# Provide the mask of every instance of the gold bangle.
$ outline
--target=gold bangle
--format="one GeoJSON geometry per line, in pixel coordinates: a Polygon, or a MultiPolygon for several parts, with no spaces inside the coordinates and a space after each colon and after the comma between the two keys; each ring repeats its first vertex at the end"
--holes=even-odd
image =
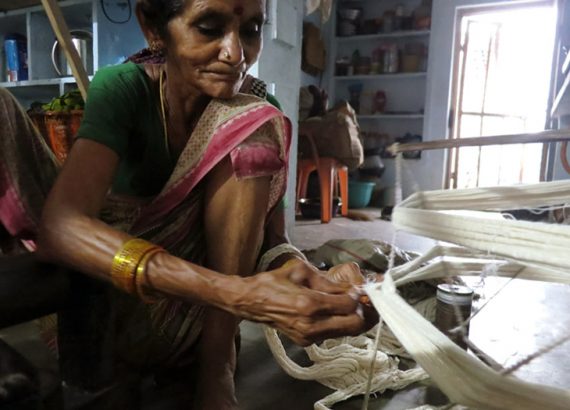
{"type": "Polygon", "coordinates": [[[147,241],[137,238],[126,241],[115,255],[112,263],[111,272],[111,279],[113,284],[117,287],[131,294],[135,294],[136,290],[134,281],[137,266],[144,255],[150,251],[159,247],[147,241]]]}
{"type": "Polygon", "coordinates": [[[146,270],[148,263],[152,257],[159,253],[166,252],[163,248],[159,247],[151,250],[144,255],[137,266],[134,280],[136,291],[141,300],[145,303],[149,304],[156,303],[159,299],[156,297],[149,296],[145,290],[142,282],[142,278],[147,276],[146,270]]]}
{"type": "Polygon", "coordinates": [[[285,268],[297,263],[302,262],[302,260],[298,258],[294,257],[292,258],[287,260],[281,267],[281,268],[285,268]]]}

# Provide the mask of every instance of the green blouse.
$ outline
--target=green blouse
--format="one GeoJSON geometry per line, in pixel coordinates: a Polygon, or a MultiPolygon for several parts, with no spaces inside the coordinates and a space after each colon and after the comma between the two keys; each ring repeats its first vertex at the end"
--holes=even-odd
{"type": "MultiPolygon", "coordinates": [[[[160,111],[158,89],[146,73],[143,66],[129,62],[129,63],[103,68],[97,71],[90,85],[83,119],[77,137],[96,141],[110,148],[118,154],[120,161],[112,188],[114,193],[146,197],[158,194],[173,171],[175,163],[169,156],[166,146],[160,111]]],[[[280,109],[279,103],[273,96],[268,94],[267,101],[280,109]]]]}

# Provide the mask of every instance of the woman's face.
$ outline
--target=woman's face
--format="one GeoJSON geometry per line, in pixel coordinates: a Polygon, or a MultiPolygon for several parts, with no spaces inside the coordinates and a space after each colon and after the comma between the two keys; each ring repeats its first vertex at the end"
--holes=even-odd
{"type": "Polygon", "coordinates": [[[257,61],[262,47],[262,27],[264,19],[265,0],[187,0],[183,11],[169,22],[167,28],[168,36],[165,40],[167,64],[173,66],[182,78],[182,82],[191,86],[204,94],[219,98],[230,98],[238,92],[248,69],[257,61]]]}

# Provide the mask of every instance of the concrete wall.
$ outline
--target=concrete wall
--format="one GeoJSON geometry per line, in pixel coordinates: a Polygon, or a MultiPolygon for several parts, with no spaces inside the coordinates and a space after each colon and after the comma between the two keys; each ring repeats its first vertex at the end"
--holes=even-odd
{"type": "MultiPolygon", "coordinates": [[[[128,22],[121,24],[116,24],[108,20],[103,13],[101,2],[96,2],[96,8],[94,16],[94,38],[97,43],[94,48],[98,54],[98,68],[122,63],[128,57],[138,51],[146,47],[146,42],[138,24],[134,9],[136,1],[132,1],[132,14],[128,22]]],[[[113,19],[117,21],[124,21],[128,16],[127,11],[113,2],[105,2],[105,12],[113,19]]]]}
{"type": "Polygon", "coordinates": [[[265,27],[264,34],[264,48],[256,69],[258,77],[266,81],[282,106],[284,112],[292,122],[293,128],[293,135],[289,165],[289,176],[286,197],[286,220],[289,231],[294,225],[296,168],[298,103],[298,95],[301,82],[301,68],[302,23],[304,12],[304,0],[268,0],[268,23],[265,27]],[[280,6],[277,13],[272,12],[276,6],[280,6]],[[275,35],[277,29],[279,34],[275,35]]]}

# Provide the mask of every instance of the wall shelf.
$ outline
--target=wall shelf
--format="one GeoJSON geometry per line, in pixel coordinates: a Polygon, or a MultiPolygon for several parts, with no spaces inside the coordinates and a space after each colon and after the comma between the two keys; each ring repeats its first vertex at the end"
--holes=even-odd
{"type": "MultiPolygon", "coordinates": [[[[0,87],[8,88],[25,108],[33,101],[48,101],[75,86],[76,81],[72,76],[60,77],[52,63],[51,51],[56,38],[46,13],[39,1],[25,0],[11,3],[14,9],[0,13],[0,44],[2,44],[5,36],[15,33],[26,37],[27,44],[28,81],[8,82],[5,68],[0,71],[0,87]],[[16,8],[24,5],[30,7],[16,8]]],[[[136,18],[132,16],[125,24],[117,25],[107,18],[105,12],[116,18],[128,12],[118,4],[93,0],[64,0],[57,3],[70,30],[86,30],[92,34],[92,40],[88,44],[86,69],[91,78],[98,68],[119,63],[144,47],[146,43],[138,25],[136,18]]],[[[0,54],[0,67],[5,67],[6,59],[0,54]]],[[[0,6],[7,2],[0,0],[0,6]]]]}
{"type": "Polygon", "coordinates": [[[428,36],[430,34],[430,30],[416,30],[412,31],[399,31],[388,33],[381,33],[365,35],[341,36],[337,36],[336,40],[341,43],[343,42],[364,41],[374,40],[393,39],[401,38],[418,37],[428,36]]]}
{"type": "MultiPolygon", "coordinates": [[[[58,85],[65,84],[69,84],[76,83],[75,77],[63,77],[61,78],[55,78],[36,80],[31,80],[11,82],[0,82],[0,87],[7,88],[23,87],[42,86],[58,85]]],[[[90,81],[94,76],[89,76],[90,81]]]]}
{"type": "MultiPolygon", "coordinates": [[[[44,10],[40,0],[19,1],[5,0],[0,0],[0,17],[20,14],[24,14],[29,12],[42,11],[44,10]]],[[[58,3],[60,7],[64,7],[76,5],[81,4],[91,3],[93,0],[59,0],[58,3]]]]}
{"type": "Polygon", "coordinates": [[[398,73],[388,74],[366,75],[339,76],[334,76],[335,81],[347,81],[362,80],[385,79],[398,79],[421,78],[426,77],[427,73],[425,72],[417,72],[413,73],[398,73]]]}
{"type": "Polygon", "coordinates": [[[360,120],[399,120],[403,119],[414,120],[423,120],[425,115],[417,113],[419,114],[381,114],[363,115],[359,115],[356,117],[360,120]]]}

